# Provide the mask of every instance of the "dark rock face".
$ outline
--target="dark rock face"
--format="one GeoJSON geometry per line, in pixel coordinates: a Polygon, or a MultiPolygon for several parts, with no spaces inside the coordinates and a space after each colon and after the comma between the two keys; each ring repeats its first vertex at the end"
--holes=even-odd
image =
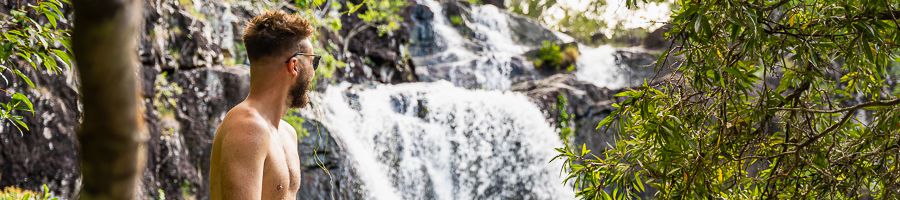
{"type": "Polygon", "coordinates": [[[249,92],[249,70],[244,67],[231,67],[227,68],[202,68],[179,73],[174,76],[175,82],[184,87],[185,92],[178,97],[178,107],[175,117],[180,127],[176,132],[186,133],[180,139],[186,151],[187,161],[192,165],[193,169],[178,169],[196,175],[189,180],[191,192],[195,194],[208,194],[208,173],[212,142],[216,129],[229,109],[244,99],[249,92]]]}
{"type": "Polygon", "coordinates": [[[512,86],[512,90],[525,93],[531,100],[547,113],[545,113],[551,121],[556,121],[560,114],[556,106],[558,94],[566,97],[568,101],[566,109],[573,117],[571,123],[575,124],[574,131],[575,131],[573,144],[579,145],[584,144],[595,152],[598,152],[614,142],[613,137],[614,133],[595,129],[597,124],[612,111],[612,103],[616,102],[614,95],[620,91],[598,87],[588,82],[577,80],[572,74],[557,74],[541,80],[522,82],[512,86]]]}
{"type": "Polygon", "coordinates": [[[504,9],[506,8],[505,4],[505,0],[483,0],[482,3],[486,4],[493,5],[499,8],[504,9]]]}
{"type": "Polygon", "coordinates": [[[300,155],[303,168],[301,185],[297,197],[298,200],[309,199],[338,199],[347,200],[364,199],[364,195],[361,191],[362,186],[360,182],[353,177],[358,177],[353,169],[350,168],[349,160],[345,158],[345,153],[328,131],[319,123],[308,119],[302,126],[309,132],[308,136],[302,138],[298,146],[298,151],[300,155]]]}
{"type": "Polygon", "coordinates": [[[513,39],[517,42],[532,47],[539,47],[545,41],[557,43],[562,42],[553,32],[527,17],[509,13],[509,17],[510,21],[508,21],[510,27],[510,31],[513,35],[513,39]]]}
{"type": "Polygon", "coordinates": [[[671,25],[667,24],[649,33],[643,42],[643,46],[647,49],[658,50],[664,49],[671,45],[671,40],[667,40],[664,35],[667,31],[671,30],[671,25]]]}
{"type": "Polygon", "coordinates": [[[667,74],[671,72],[673,64],[671,58],[665,63],[667,67],[663,67],[661,70],[657,70],[657,62],[658,55],[646,52],[641,52],[617,50],[614,54],[616,63],[625,69],[619,74],[622,76],[627,76],[627,80],[630,80],[632,86],[637,86],[642,84],[643,80],[653,78],[655,74],[656,79],[657,80],[647,80],[651,82],[660,80],[667,74]],[[658,71],[659,75],[656,75],[658,71]]]}
{"type": "MultiPolygon", "coordinates": [[[[366,25],[357,15],[345,15],[341,17],[341,22],[344,26],[332,40],[340,48],[333,50],[340,56],[347,60],[348,66],[335,72],[336,79],[356,83],[374,82],[385,83],[393,83],[412,82],[417,80],[411,63],[401,48],[410,41],[408,31],[412,25],[408,23],[411,19],[409,14],[414,6],[403,10],[400,14],[407,23],[400,23],[400,27],[396,31],[381,33],[373,26],[366,25]]],[[[362,7],[357,13],[364,13],[368,7],[362,7]]]]}
{"type": "Polygon", "coordinates": [[[423,5],[417,4],[410,7],[410,18],[413,25],[410,34],[410,44],[408,47],[413,55],[427,55],[442,51],[442,49],[434,48],[428,48],[438,46],[436,43],[436,35],[434,34],[432,24],[428,23],[434,19],[434,13],[427,7],[423,5]]]}
{"type": "MultiPolygon", "coordinates": [[[[34,105],[34,114],[22,113],[29,130],[18,130],[8,121],[0,121],[0,188],[8,186],[16,186],[21,188],[39,191],[42,184],[46,184],[61,196],[70,196],[76,194],[80,186],[80,165],[77,153],[79,148],[75,132],[80,122],[81,109],[77,101],[78,94],[74,83],[68,81],[64,78],[67,74],[52,75],[33,71],[30,67],[24,67],[24,71],[38,87],[34,89],[24,89],[28,86],[13,74],[2,74],[10,79],[10,83],[17,86],[11,89],[20,91],[29,97],[34,105]]],[[[8,102],[5,95],[0,98],[0,102],[8,102]]]]}

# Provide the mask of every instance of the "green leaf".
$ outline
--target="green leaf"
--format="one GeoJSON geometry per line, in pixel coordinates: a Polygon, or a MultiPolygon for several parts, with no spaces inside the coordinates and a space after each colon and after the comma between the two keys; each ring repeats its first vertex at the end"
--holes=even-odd
{"type": "Polygon", "coordinates": [[[581,151],[581,155],[582,157],[586,155],[586,154],[590,152],[591,151],[586,148],[586,144],[582,144],[581,151]]]}
{"type": "Polygon", "coordinates": [[[635,173],[634,175],[635,181],[635,185],[640,189],[637,191],[641,192],[645,191],[645,188],[639,174],[635,173]]]}
{"type": "Polygon", "coordinates": [[[31,102],[24,94],[19,93],[15,93],[11,96],[14,101],[18,101],[23,103],[26,105],[27,109],[26,111],[31,112],[33,115],[34,111],[33,106],[31,102]]]}
{"type": "Polygon", "coordinates": [[[41,57],[42,64],[47,72],[49,72],[52,74],[56,74],[59,70],[56,60],[51,57],[45,53],[41,52],[37,54],[41,57]]]}
{"type": "Polygon", "coordinates": [[[359,5],[354,5],[353,3],[348,1],[347,4],[347,5],[350,9],[349,8],[348,14],[350,14],[355,13],[359,8],[360,10],[361,6],[365,5],[366,2],[368,2],[368,0],[364,0],[364,1],[358,4],[359,5]]]}
{"type": "Polygon", "coordinates": [[[18,127],[23,128],[27,131],[29,131],[30,130],[28,126],[25,122],[21,120],[21,117],[14,117],[9,119],[13,120],[18,126],[18,127]]]}
{"type": "Polygon", "coordinates": [[[53,15],[55,14],[49,12],[45,12],[45,16],[48,20],[50,23],[52,28],[56,29],[57,28],[57,24],[56,15],[53,15]]]}
{"type": "Polygon", "coordinates": [[[618,97],[636,97],[640,96],[641,92],[636,90],[630,89],[616,94],[613,96],[618,97]]]}
{"type": "Polygon", "coordinates": [[[61,60],[69,67],[73,66],[72,65],[71,61],[72,61],[70,56],[69,55],[66,51],[55,49],[51,49],[52,53],[61,60]]]}
{"type": "Polygon", "coordinates": [[[33,83],[29,77],[28,77],[23,73],[20,70],[16,69],[12,69],[12,70],[14,73],[15,74],[22,79],[22,81],[26,82],[27,85],[31,88],[35,88],[35,84],[33,83]]]}
{"type": "Polygon", "coordinates": [[[616,117],[615,116],[611,114],[607,116],[602,120],[601,120],[595,128],[595,129],[599,130],[602,127],[604,127],[608,125],[614,121],[612,120],[616,117]]]}

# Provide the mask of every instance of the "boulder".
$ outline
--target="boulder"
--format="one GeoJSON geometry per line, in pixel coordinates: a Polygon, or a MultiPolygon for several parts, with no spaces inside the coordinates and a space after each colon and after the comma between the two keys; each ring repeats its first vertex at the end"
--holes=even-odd
{"type": "Polygon", "coordinates": [[[656,50],[663,50],[671,45],[671,40],[667,40],[665,37],[665,33],[671,30],[671,24],[667,24],[663,26],[654,30],[647,35],[643,42],[643,47],[647,49],[656,50]]]}
{"type": "Polygon", "coordinates": [[[602,129],[596,129],[597,124],[613,110],[612,105],[617,99],[613,96],[621,90],[613,90],[596,86],[591,83],[579,80],[573,74],[557,74],[540,80],[526,81],[513,85],[511,90],[524,93],[539,107],[544,111],[548,119],[554,124],[558,124],[559,114],[557,106],[557,95],[565,96],[568,101],[566,109],[572,116],[570,123],[574,125],[573,145],[586,144],[587,147],[595,152],[600,152],[614,142],[614,132],[608,132],[602,129]]]}
{"type": "Polygon", "coordinates": [[[544,41],[548,41],[556,43],[563,42],[560,38],[550,30],[529,18],[515,14],[509,12],[509,19],[508,24],[514,40],[515,41],[521,44],[534,48],[540,47],[544,41]]]}

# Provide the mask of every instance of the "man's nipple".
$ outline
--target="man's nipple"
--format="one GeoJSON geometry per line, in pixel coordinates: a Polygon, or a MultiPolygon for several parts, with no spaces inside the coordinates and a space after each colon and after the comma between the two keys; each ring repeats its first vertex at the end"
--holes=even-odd
{"type": "Polygon", "coordinates": [[[277,191],[282,191],[284,188],[282,184],[278,184],[276,188],[277,191]]]}

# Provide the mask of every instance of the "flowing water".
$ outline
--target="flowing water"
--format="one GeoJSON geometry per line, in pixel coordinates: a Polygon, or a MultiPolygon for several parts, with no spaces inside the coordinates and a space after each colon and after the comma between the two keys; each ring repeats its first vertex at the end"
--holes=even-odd
{"type": "Polygon", "coordinates": [[[561,182],[559,171],[560,163],[548,161],[555,155],[554,148],[562,145],[555,131],[546,121],[540,110],[523,95],[511,92],[463,89],[444,81],[429,83],[414,83],[395,85],[381,85],[368,88],[355,88],[348,85],[331,86],[317,100],[324,103],[319,106],[324,115],[320,121],[335,136],[335,140],[345,148],[363,183],[369,199],[572,199],[572,193],[561,182]]]}
{"type": "Polygon", "coordinates": [[[427,35],[428,45],[424,45],[425,50],[411,52],[415,63],[417,76],[424,81],[446,80],[460,87],[500,90],[508,89],[512,83],[511,76],[521,75],[523,68],[529,67],[513,61],[530,48],[514,42],[513,35],[508,24],[510,20],[506,14],[495,6],[476,6],[471,9],[471,21],[461,21],[472,33],[460,32],[444,15],[444,9],[440,2],[432,0],[422,0],[421,4],[426,6],[434,16],[432,20],[419,25],[429,27],[424,30],[416,30],[423,34],[427,35]],[[439,52],[432,52],[435,48],[439,52]],[[464,35],[469,35],[467,39],[464,35]]]}
{"type": "MultiPolygon", "coordinates": [[[[533,69],[529,62],[518,62],[522,54],[535,47],[522,44],[515,38],[510,28],[510,16],[493,6],[475,6],[470,10],[471,20],[464,22],[471,32],[467,33],[451,25],[440,2],[432,0],[422,0],[418,3],[425,6],[433,15],[430,20],[417,22],[413,42],[425,47],[414,47],[411,53],[416,64],[417,76],[425,82],[390,85],[356,85],[342,84],[329,86],[324,93],[312,95],[314,102],[320,102],[310,116],[323,125],[346,152],[349,162],[359,179],[366,199],[390,200],[401,199],[572,199],[575,195],[562,181],[559,162],[549,162],[556,153],[553,148],[562,146],[557,131],[549,124],[539,108],[522,94],[508,91],[515,77],[530,76],[522,70],[533,69]]],[[[626,86],[627,82],[616,76],[614,50],[608,47],[591,48],[582,47],[587,58],[579,62],[576,76],[599,85],[614,87],[626,86]]]]}

